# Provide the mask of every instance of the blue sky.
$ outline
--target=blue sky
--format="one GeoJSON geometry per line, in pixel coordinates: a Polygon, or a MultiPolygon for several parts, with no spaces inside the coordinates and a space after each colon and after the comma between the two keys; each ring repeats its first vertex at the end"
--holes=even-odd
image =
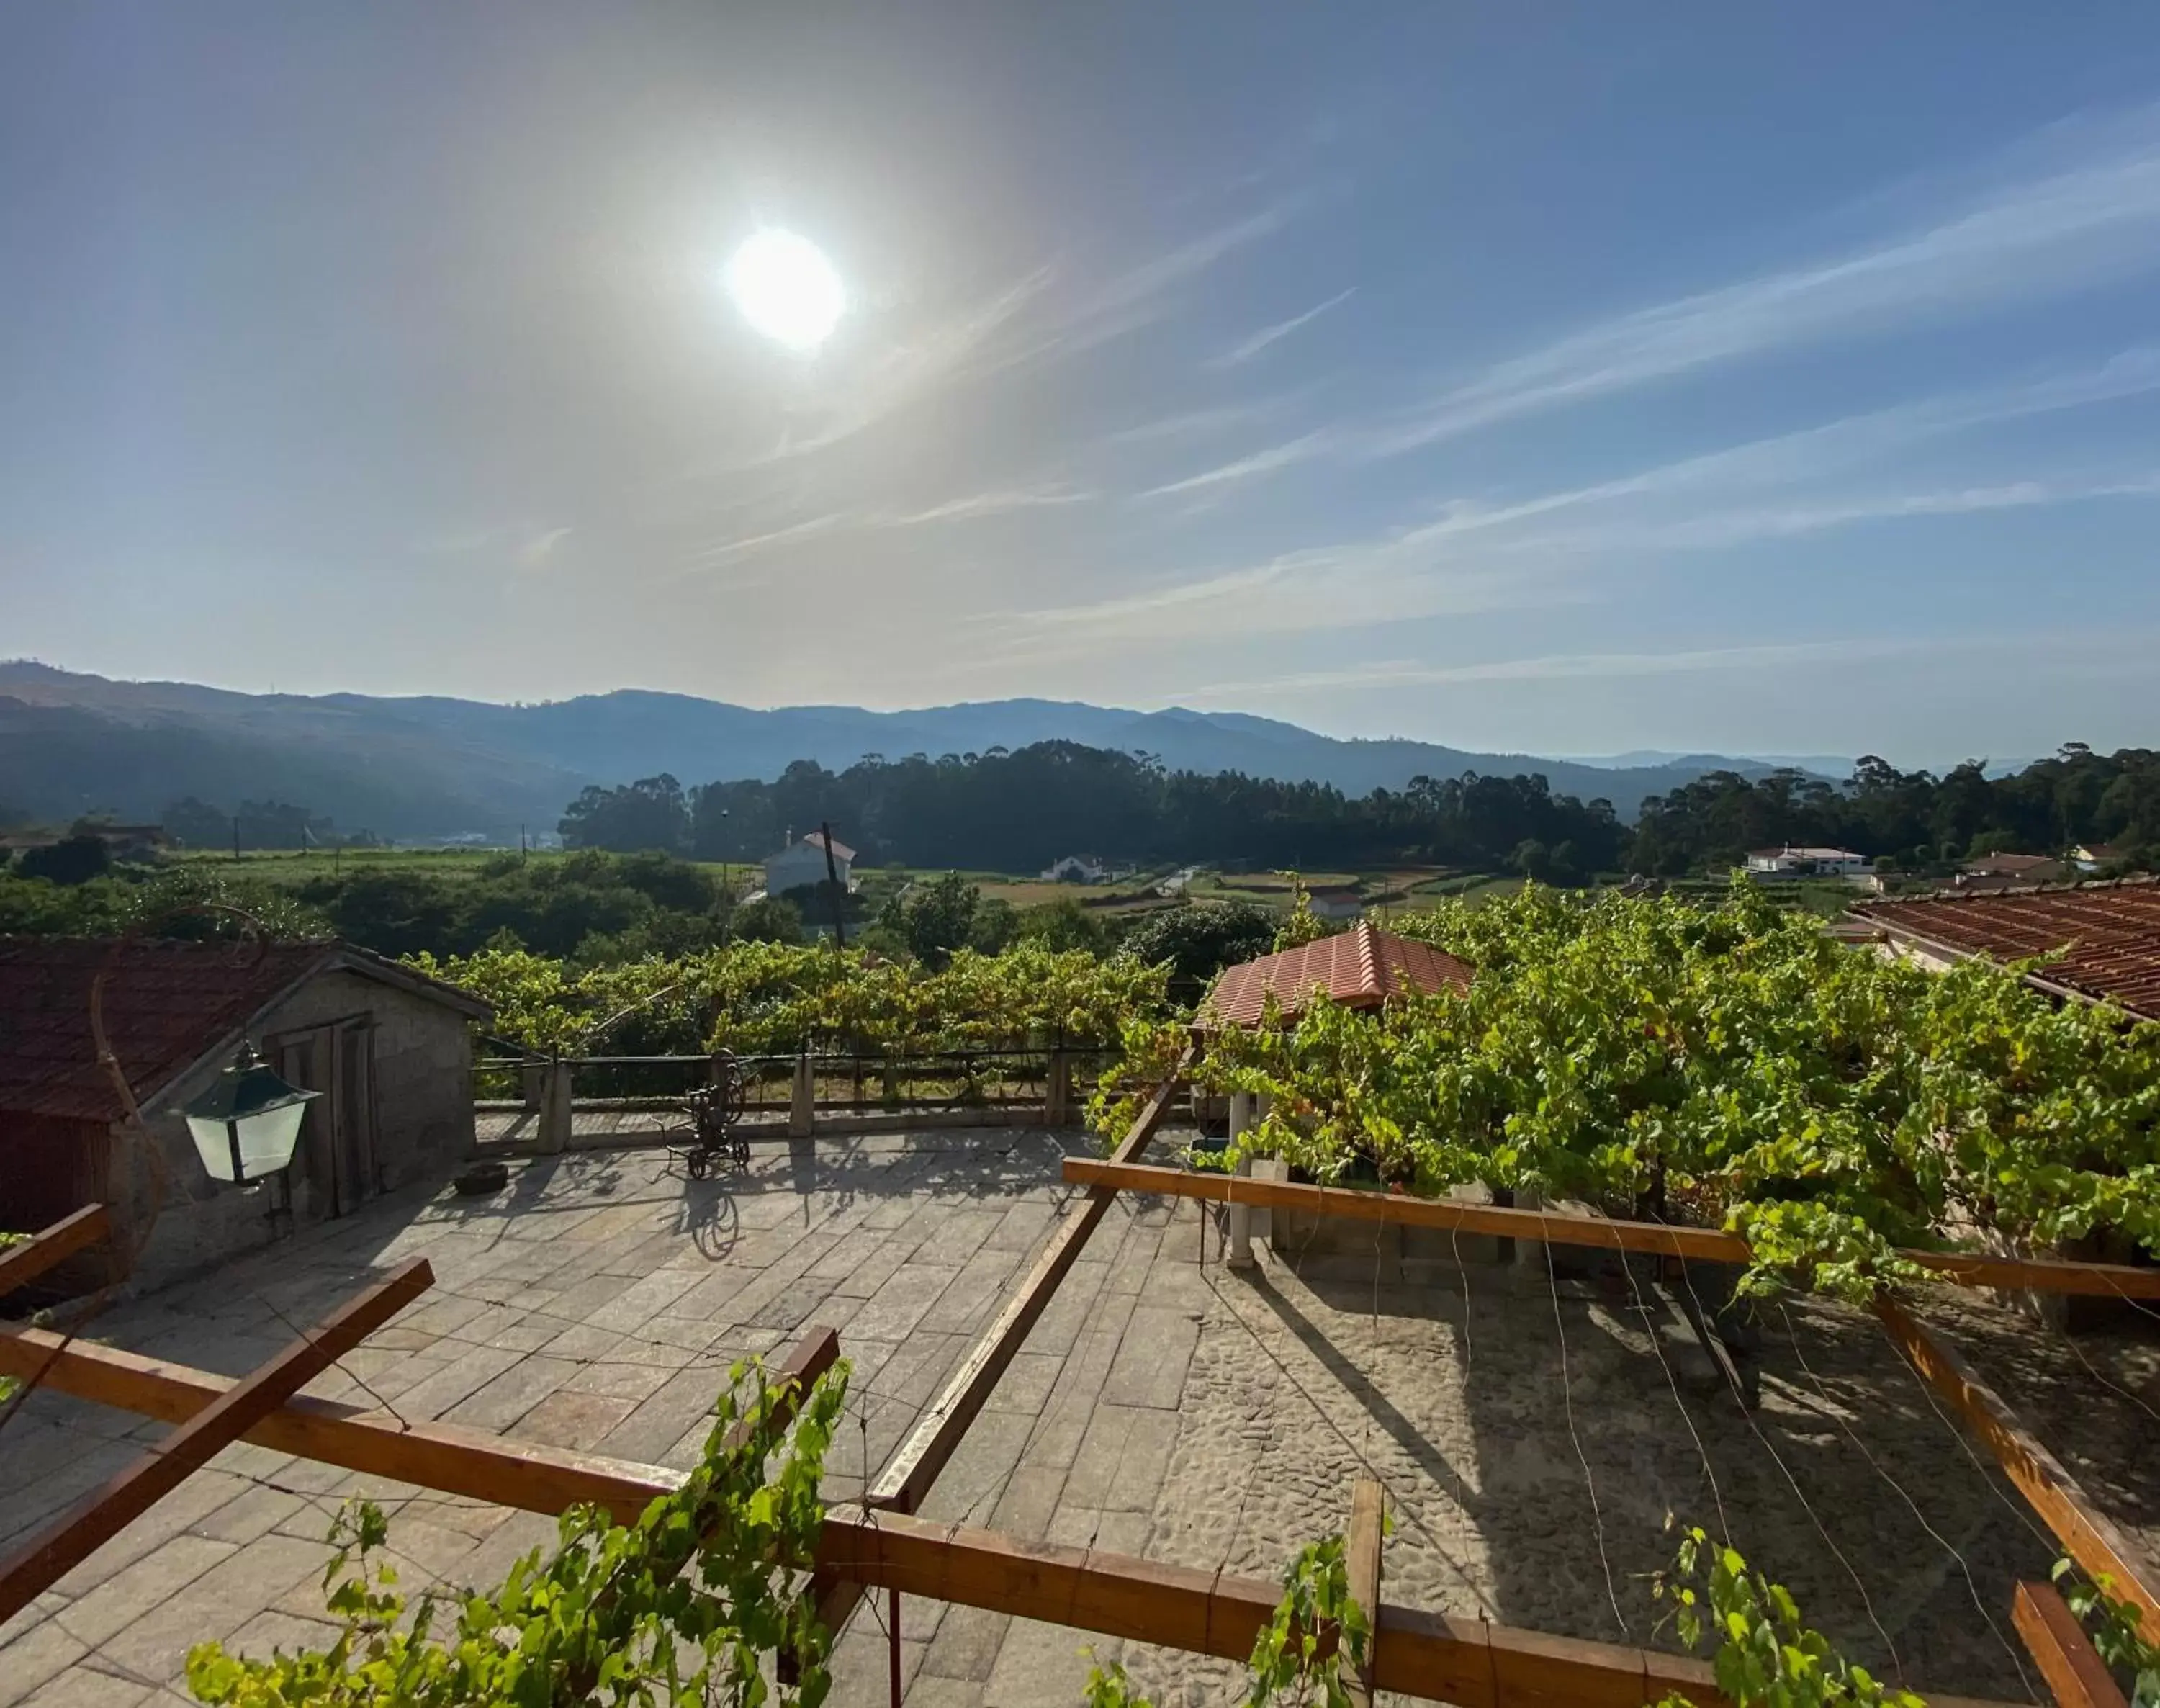
{"type": "Polygon", "coordinates": [[[828,701],[890,707],[1019,695],[1254,710],[1327,729],[1519,750],[1879,751],[1911,764],[2160,741],[2160,16],[2141,6],[881,7],[190,5],[12,8],[0,37],[0,652],[103,672],[269,688],[543,698],[636,684],[763,704],[828,701]],[[746,328],[719,283],[734,247],[762,226],[798,231],[832,257],[849,309],[815,356],[791,355],[746,328]]]}

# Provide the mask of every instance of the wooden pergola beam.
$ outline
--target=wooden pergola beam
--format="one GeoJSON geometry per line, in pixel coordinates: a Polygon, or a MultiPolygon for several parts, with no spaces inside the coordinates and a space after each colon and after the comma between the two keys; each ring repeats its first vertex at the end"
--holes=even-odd
{"type": "Polygon", "coordinates": [[[414,1259],[338,1308],[319,1326],[204,1407],[102,1486],[71,1503],[0,1560],[0,1621],[11,1617],[257,1423],[277,1410],[303,1386],[433,1285],[433,1271],[425,1259],[414,1259]]]}
{"type": "MultiPolygon", "coordinates": [[[[1160,1646],[1243,1661],[1281,1596],[1280,1585],[1266,1579],[1177,1566],[1108,1552],[1021,1542],[999,1534],[855,1507],[828,1513],[820,1565],[852,1581],[1160,1646]]],[[[1729,1708],[1708,1664],[1656,1652],[1557,1638],[1443,1615],[1382,1606],[1375,1612],[1375,1688],[1475,1708],[1523,1708],[1534,1702],[1560,1708],[1638,1708],[1679,1690],[1700,1708],[1729,1708]]]]}
{"type": "MultiPolygon", "coordinates": [[[[839,1506],[828,1513],[819,1544],[818,1572],[828,1581],[890,1587],[1080,1629],[1243,1659],[1280,1595],[1274,1581],[1172,1567],[1115,1554],[1031,1545],[994,1532],[927,1521],[896,1512],[839,1506]]],[[[600,1505],[626,1524],[685,1481],[685,1472],[497,1437],[445,1424],[402,1425],[386,1414],[297,1396],[252,1426],[242,1438],[320,1461],[547,1514],[578,1503],[600,1505]]],[[[1384,1604],[1376,1617],[1375,1688],[1437,1697],[1472,1708],[1635,1708],[1680,1688],[1701,1708],[1726,1708],[1707,1664],[1682,1657],[1556,1637],[1384,1604]]],[[[50,1363],[45,1384],[57,1391],[180,1422],[238,1385],[220,1375],[82,1342],[59,1349],[59,1337],[35,1331],[0,1332],[0,1371],[50,1363]]],[[[1931,1695],[1930,1708],[2002,1708],[1931,1695]]],[[[805,1361],[787,1366],[810,1371],[824,1351],[805,1361]]],[[[829,1330],[812,1337],[828,1348],[829,1330]]]]}
{"type": "Polygon", "coordinates": [[[109,1213],[104,1205],[93,1203],[47,1227],[29,1239],[0,1251],[0,1297],[26,1285],[80,1250],[107,1236],[111,1230],[109,1213]]]}
{"type": "MultiPolygon", "coordinates": [[[[1116,1193],[1098,1188],[1068,1211],[1050,1237],[1031,1269],[902,1446],[880,1474],[867,1498],[871,1506],[916,1512],[933,1481],[947,1463],[1105,1214],[1116,1193]]],[[[1193,1053],[1190,1045],[1177,1066],[1154,1093],[1113,1154],[1113,1162],[1129,1162],[1140,1155],[1160,1125],[1193,1053]]]]}
{"type": "Polygon", "coordinates": [[[2050,1585],[2022,1581],[2017,1586],[2013,1605],[2013,1623],[2059,1708],[2129,1708],[2125,1697],[2063,1596],[2050,1585]]]}
{"type": "MultiPolygon", "coordinates": [[[[1753,1262],[1752,1247],[1740,1236],[1722,1231],[1539,1210],[1507,1208],[1394,1193],[1280,1181],[1134,1163],[1114,1157],[1107,1161],[1081,1158],[1067,1159],[1062,1173],[1068,1182],[1212,1202],[1303,1211],[1316,1215],[1500,1236],[1743,1265],[1753,1262]]],[[[1969,1286],[2109,1296],[2160,1298],[2160,1268],[1904,1249],[1899,1254],[1953,1282],[1969,1286]]]]}
{"type": "MultiPolygon", "coordinates": [[[[1385,1494],[1382,1485],[1374,1479],[1360,1477],[1353,1485],[1351,1515],[1345,1535],[1345,1552],[1348,1592],[1352,1600],[1374,1620],[1381,1603],[1383,1544],[1385,1533],[1385,1494]]],[[[1353,1708],[1371,1708],[1373,1697],[1379,1632],[1376,1623],[1370,1633],[1366,1659],[1345,1682],[1353,1708]]]]}
{"type": "MultiPolygon", "coordinates": [[[[1068,1212],[1053,1232],[1020,1286],[985,1331],[940,1395],[880,1473],[866,1498],[871,1506],[911,1513],[919,1510],[923,1500],[1106,1212],[1115,1192],[1098,1188],[1068,1212]]],[[[1189,1043],[1175,1067],[1150,1097],[1112,1155],[1114,1161],[1130,1161],[1141,1155],[1161,1123],[1197,1048],[1189,1043]]],[[[836,1638],[861,1599],[863,1586],[822,1576],[818,1584],[819,1619],[836,1638]]]]}
{"type": "Polygon", "coordinates": [[[2115,1595],[2142,1608],[2146,1630],[2160,1629],[2160,1600],[2153,1588],[2160,1580],[2134,1545],[2093,1503],[2067,1469],[2022,1423],[2009,1406],[1947,1342],[1919,1322],[1897,1300],[1883,1295],[1873,1306],[1898,1348],[1924,1379],[1950,1405],[1968,1431],[1990,1450],[2009,1479],[2061,1543],[2066,1554],[2091,1577],[2110,1576],[2115,1595]]]}
{"type": "MultiPolygon", "coordinates": [[[[634,1523],[653,1498],[681,1487],[687,1472],[566,1449],[521,1442],[457,1425],[418,1421],[402,1425],[381,1411],[297,1394],[243,1431],[241,1440],[311,1460],[553,1517],[576,1503],[599,1506],[620,1524],[634,1523]]],[[[80,1342],[64,1347],[61,1337],[35,1330],[0,1331],[0,1373],[27,1375],[44,1368],[44,1386],[70,1395],[180,1425],[226,1394],[237,1384],[220,1374],[80,1342]]],[[[770,1379],[796,1389],[787,1407],[838,1358],[838,1337],[830,1328],[812,1327],[770,1379]]]]}

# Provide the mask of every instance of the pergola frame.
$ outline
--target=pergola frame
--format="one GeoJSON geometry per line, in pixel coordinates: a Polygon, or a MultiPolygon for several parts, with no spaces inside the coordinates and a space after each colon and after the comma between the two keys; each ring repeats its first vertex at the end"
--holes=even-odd
{"type": "MultiPolygon", "coordinates": [[[[833,1507],[824,1519],[813,1585],[833,1636],[866,1589],[882,1588],[1197,1653],[1243,1659],[1273,1612],[1280,1588],[1265,1579],[1177,1567],[1103,1550],[1057,1547],[916,1513],[1120,1189],[1357,1216],[1421,1223],[1430,1210],[1522,1219],[1503,1230],[1555,1243],[1675,1252],[1704,1233],[1538,1211],[1509,1212],[1140,1166],[1191,1062],[1191,1051],[1152,1095],[1107,1163],[1068,1160],[1064,1176],[1090,1189],[1059,1221],[1022,1282],[860,1504],[833,1507]]],[[[0,1563],[0,1620],[48,1584],[55,1534],[71,1565],[232,1440],[438,1490],[552,1515],[575,1503],[595,1504],[625,1523],[685,1480],[673,1469],[501,1438],[452,1424],[404,1422],[382,1411],[297,1395],[298,1387],[429,1285],[425,1264],[412,1264],[366,1292],[249,1378],[232,1378],[34,1329],[0,1329],[0,1371],[69,1394],[170,1421],[177,1427],[137,1466],[55,1520],[0,1563]]],[[[1372,1611],[1373,1644],[1353,1690],[1388,1691],[1475,1708],[1639,1708],[1677,1691],[1703,1708],[1732,1708],[1707,1662],[1657,1651],[1564,1638],[1380,1602],[1372,1611]]],[[[2160,1621],[2151,1570],[1994,1393],[1900,1305],[1887,1300],[1877,1310],[1895,1343],[1991,1451],[2074,1559],[2160,1621]]],[[[2110,1681],[2075,1622],[2046,1586],[2021,1586],[2015,1621],[2061,1704],[2105,1704],[2110,1681]]],[[[2105,1266],[1987,1259],[1941,1266],[1947,1278],[1970,1284],[2121,1292],[2105,1266]]],[[[98,1235],[102,1213],[92,1208],[0,1256],[0,1285],[18,1286],[98,1235]]],[[[1353,1493],[1347,1526],[1357,1586],[1377,1601],[1381,1579],[1381,1494],[1377,1486],[1353,1493]]],[[[833,1330],[811,1328],[776,1373],[787,1407],[839,1355],[833,1330]]],[[[1945,1708],[2002,1708],[1934,1695],[1945,1708]]]]}

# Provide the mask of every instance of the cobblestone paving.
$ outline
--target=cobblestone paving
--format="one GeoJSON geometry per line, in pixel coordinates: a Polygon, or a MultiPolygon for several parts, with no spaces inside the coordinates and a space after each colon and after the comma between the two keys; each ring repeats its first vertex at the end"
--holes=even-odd
{"type": "MultiPolygon", "coordinates": [[[[2015,1576],[2043,1575],[2051,1555],[1995,1476],[1979,1469],[1868,1318],[1811,1303],[1768,1317],[1761,1410],[1744,1417],[1700,1354],[1619,1271],[1576,1280],[1531,1264],[1473,1260],[1406,1285],[1385,1262],[1266,1254],[1256,1272],[1226,1269],[1212,1214],[1129,1197],[1116,1202],[931,1495],[925,1513],[1035,1538],[1273,1577],[1299,1544],[1342,1524],[1354,1477],[1379,1477],[1397,1522],[1385,1555],[1388,1599],[1571,1635],[1658,1642],[1649,1578],[1670,1555],[1666,1514],[1721,1527],[1855,1652],[1927,1689],[2029,1697],[1998,1633],[2015,1576]]],[[[393,1259],[427,1254],[437,1287],[310,1391],[629,1458],[687,1464],[730,1360],[781,1347],[813,1321],[837,1326],[856,1374],[827,1485],[835,1500],[859,1496],[1022,1274],[1068,1191],[1056,1177],[1069,1136],[984,1129],[762,1145],[750,1179],[691,1185],[655,1150],[578,1154],[521,1166],[497,1201],[395,1198],[201,1281],[111,1312],[98,1332],[131,1349],[239,1373],[393,1259]]],[[[173,1693],[188,1643],[215,1636],[250,1652],[320,1638],[321,1537],[339,1499],[365,1492],[386,1503],[409,1581],[492,1582],[551,1523],[244,1446],[229,1451],[0,1633],[0,1703],[128,1705],[173,1693]]],[[[2055,1344],[2001,1311],[1939,1313],[2064,1455],[2114,1516],[2156,1542],[2152,1345],[2132,1339],[2055,1344]]],[[[1233,1667],[911,1597],[902,1607],[902,1673],[914,1705],[1077,1703],[1092,1659],[1123,1659],[1160,1704],[1233,1701],[1233,1667]]],[[[158,1426],[42,1394],[0,1440],[0,1536],[16,1533],[115,1469],[158,1426]]],[[[859,1612],[836,1657],[840,1704],[887,1700],[883,1597],[859,1612]]]]}

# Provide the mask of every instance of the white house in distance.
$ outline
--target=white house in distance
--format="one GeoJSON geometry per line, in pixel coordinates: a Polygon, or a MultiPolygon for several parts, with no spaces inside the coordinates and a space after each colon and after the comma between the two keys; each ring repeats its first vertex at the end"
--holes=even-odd
{"type": "Polygon", "coordinates": [[[2121,861],[2128,857],[2126,848],[2100,844],[2082,844],[2070,849],[2071,860],[2080,872],[2086,874],[2095,873],[2106,865],[2121,861]]]}
{"type": "Polygon", "coordinates": [[[1129,862],[1117,862],[1091,854],[1067,854],[1042,871],[1041,881],[1093,884],[1132,877],[1137,869],[1129,862]]]}
{"type": "Polygon", "coordinates": [[[1354,886],[1323,886],[1308,890],[1308,901],[1311,910],[1316,917],[1327,920],[1358,919],[1363,915],[1363,901],[1361,894],[1354,886]]]}
{"type": "Polygon", "coordinates": [[[1752,877],[1784,879],[1810,877],[1861,877],[1871,872],[1871,862],[1863,855],[1842,849],[1789,846],[1750,851],[1746,857],[1746,870],[1752,877]]]}
{"type": "MultiPolygon", "coordinates": [[[[787,847],[763,860],[766,896],[779,896],[793,889],[824,883],[828,879],[825,838],[821,832],[812,832],[797,841],[790,831],[787,847]]],[[[833,869],[842,886],[852,891],[851,867],[855,851],[834,838],[831,848],[833,869]]]]}

